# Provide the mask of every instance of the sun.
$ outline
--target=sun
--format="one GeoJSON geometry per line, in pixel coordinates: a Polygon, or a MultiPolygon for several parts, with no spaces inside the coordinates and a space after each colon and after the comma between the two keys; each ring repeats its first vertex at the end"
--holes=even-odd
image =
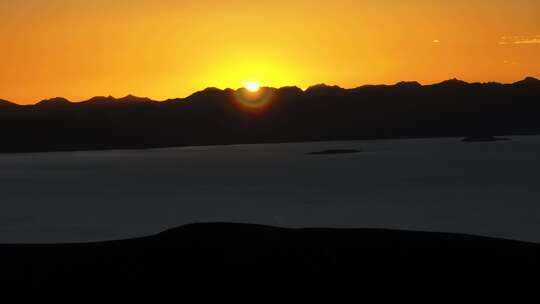
{"type": "Polygon", "coordinates": [[[242,111],[243,110],[253,113],[261,113],[268,109],[271,105],[275,99],[274,92],[275,90],[265,87],[261,87],[260,82],[251,81],[241,82],[244,88],[234,91],[234,100],[242,111]]]}
{"type": "Polygon", "coordinates": [[[247,82],[242,82],[242,84],[245,88],[246,89],[251,92],[258,92],[260,88],[260,86],[257,82],[249,81],[247,82]]]}

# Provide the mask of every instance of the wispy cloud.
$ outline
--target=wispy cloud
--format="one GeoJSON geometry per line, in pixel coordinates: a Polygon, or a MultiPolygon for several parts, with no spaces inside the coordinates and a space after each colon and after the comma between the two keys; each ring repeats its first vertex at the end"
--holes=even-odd
{"type": "Polygon", "coordinates": [[[499,42],[500,45],[508,45],[515,44],[519,45],[528,44],[540,44],[540,35],[520,35],[516,36],[503,36],[499,42]]]}

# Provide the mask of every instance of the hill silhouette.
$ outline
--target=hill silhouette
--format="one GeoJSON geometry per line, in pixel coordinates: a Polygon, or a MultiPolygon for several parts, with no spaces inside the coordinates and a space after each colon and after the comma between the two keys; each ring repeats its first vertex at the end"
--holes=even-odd
{"type": "Polygon", "coordinates": [[[12,107],[17,106],[17,105],[11,102],[4,100],[0,99],[0,107],[12,107]]]}
{"type": "Polygon", "coordinates": [[[43,100],[39,102],[35,105],[35,107],[42,108],[63,108],[71,105],[70,101],[64,98],[60,97],[55,97],[57,98],[54,98],[43,100]]]}
{"type": "Polygon", "coordinates": [[[26,291],[47,290],[88,290],[96,294],[108,290],[116,292],[128,291],[127,296],[142,290],[156,292],[182,290],[182,295],[191,288],[199,287],[209,291],[216,287],[245,288],[249,285],[264,289],[291,284],[295,287],[318,283],[327,288],[338,282],[359,286],[383,284],[385,288],[401,286],[411,279],[421,278],[423,288],[427,282],[463,282],[468,280],[476,286],[487,279],[503,282],[517,278],[514,272],[523,274],[536,274],[540,265],[539,244],[457,234],[370,229],[292,229],[242,224],[209,223],[181,226],[153,236],[136,239],[97,243],[42,245],[0,245],[0,282],[6,290],[23,287],[26,291]]]}
{"type": "Polygon", "coordinates": [[[238,99],[247,94],[245,88],[240,90],[209,88],[186,97],[159,102],[146,98],[129,95],[123,98],[95,97],[83,102],[71,102],[60,97],[40,102],[33,106],[20,106],[4,101],[0,102],[0,127],[5,130],[0,152],[19,152],[140,148],[199,145],[366,139],[426,137],[462,137],[492,135],[538,134],[540,130],[540,81],[530,77],[512,84],[486,83],[469,83],[455,79],[423,86],[416,82],[401,82],[394,85],[370,85],[349,89],[321,84],[302,90],[296,87],[262,88],[261,93],[268,103],[260,109],[248,109],[239,105],[238,99]]]}
{"type": "Polygon", "coordinates": [[[527,77],[523,80],[519,81],[513,84],[515,85],[527,87],[528,86],[536,86],[540,85],[540,80],[537,79],[533,77],[527,77]]]}

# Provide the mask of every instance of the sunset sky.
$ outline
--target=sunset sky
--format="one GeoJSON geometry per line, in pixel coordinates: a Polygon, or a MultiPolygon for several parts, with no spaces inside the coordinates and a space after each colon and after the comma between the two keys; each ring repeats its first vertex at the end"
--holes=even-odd
{"type": "Polygon", "coordinates": [[[489,81],[512,82],[528,76],[540,77],[540,0],[333,0],[274,0],[270,1],[222,0],[0,0],[0,98],[24,104],[60,95],[76,102],[97,95],[112,95],[117,97],[132,94],[160,100],[186,96],[205,87],[234,88],[251,81],[267,86],[295,85],[304,87],[319,83],[337,84],[343,87],[355,87],[363,84],[393,83],[403,80],[416,80],[427,84],[455,77],[468,81],[489,81]]]}

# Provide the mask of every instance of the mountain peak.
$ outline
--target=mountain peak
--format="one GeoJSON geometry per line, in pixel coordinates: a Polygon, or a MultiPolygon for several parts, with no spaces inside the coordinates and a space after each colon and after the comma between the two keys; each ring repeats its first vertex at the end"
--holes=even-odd
{"type": "Polygon", "coordinates": [[[104,97],[106,96],[95,96],[84,102],[109,102],[117,100],[114,97],[110,96],[104,97]]]}
{"type": "Polygon", "coordinates": [[[296,86],[283,86],[285,87],[281,87],[278,89],[280,92],[293,93],[303,93],[303,90],[300,88],[296,86]]]}
{"type": "Polygon", "coordinates": [[[395,84],[395,87],[404,87],[417,88],[422,86],[419,82],[415,81],[402,81],[395,84]]]}
{"type": "Polygon", "coordinates": [[[468,83],[459,79],[455,78],[451,78],[453,79],[446,80],[440,83],[440,84],[457,85],[467,85],[468,83]]]}
{"type": "Polygon", "coordinates": [[[208,87],[203,90],[196,92],[189,96],[188,98],[201,97],[218,94],[220,93],[229,92],[226,90],[222,90],[218,88],[214,87],[208,87]]]}
{"type": "Polygon", "coordinates": [[[432,85],[430,86],[434,87],[453,88],[455,88],[464,87],[469,85],[469,83],[456,78],[451,78],[453,79],[446,80],[432,85]]]}
{"type": "Polygon", "coordinates": [[[307,88],[306,92],[314,92],[333,91],[342,89],[339,86],[335,85],[329,85],[322,83],[321,84],[317,84],[309,87],[307,88]]]}
{"type": "Polygon", "coordinates": [[[151,102],[153,101],[149,98],[145,97],[140,97],[129,94],[129,95],[126,96],[121,98],[116,99],[116,101],[123,102],[151,102]]]}
{"type": "Polygon", "coordinates": [[[70,102],[68,99],[61,97],[56,97],[54,98],[46,99],[39,102],[35,105],[66,105],[71,104],[71,100],[70,102]]]}
{"type": "Polygon", "coordinates": [[[516,85],[540,85],[540,80],[536,78],[532,77],[526,77],[526,78],[520,81],[513,83],[516,85]]]}
{"type": "Polygon", "coordinates": [[[199,92],[220,92],[224,91],[216,87],[208,87],[203,90],[199,92]]]}

